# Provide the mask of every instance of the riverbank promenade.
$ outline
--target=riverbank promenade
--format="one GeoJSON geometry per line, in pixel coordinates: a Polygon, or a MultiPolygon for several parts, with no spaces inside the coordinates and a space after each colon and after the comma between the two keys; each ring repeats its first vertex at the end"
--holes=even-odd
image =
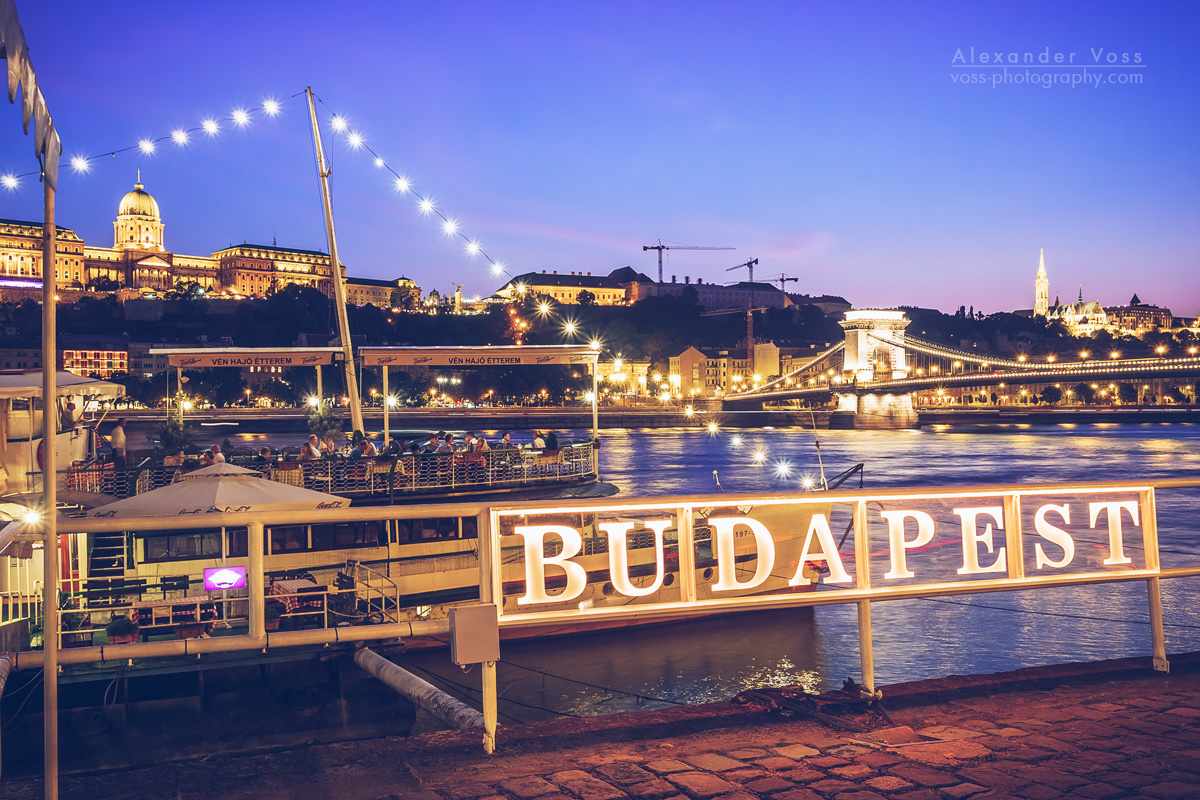
{"type": "MultiPolygon", "coordinates": [[[[1147,658],[1028,669],[985,676],[956,676],[883,688],[890,721],[873,712],[831,716],[829,720],[780,716],[759,705],[724,703],[500,728],[498,754],[484,756],[476,732],[444,732],[415,737],[329,744],[254,756],[225,755],[125,771],[62,778],[62,798],[224,799],[433,800],[754,800],[1002,800],[1153,798],[1166,800],[1200,797],[1200,653],[1172,656],[1172,674],[1151,672],[1147,658]]],[[[17,800],[41,797],[41,781],[12,781],[0,785],[0,795],[17,800]]]]}

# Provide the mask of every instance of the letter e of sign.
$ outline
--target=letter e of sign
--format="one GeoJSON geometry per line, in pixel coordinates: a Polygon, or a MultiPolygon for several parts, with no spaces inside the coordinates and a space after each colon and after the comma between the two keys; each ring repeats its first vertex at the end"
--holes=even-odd
{"type": "Polygon", "coordinates": [[[990,516],[997,526],[1002,525],[1003,509],[998,505],[988,507],[960,508],[952,510],[961,520],[963,555],[963,566],[957,570],[957,574],[964,575],[1005,572],[1007,568],[1005,561],[1006,547],[995,548],[992,522],[987,522],[984,530],[981,534],[978,529],[978,517],[982,515],[990,516]],[[992,564],[986,567],[979,565],[979,544],[984,544],[988,553],[995,553],[996,557],[992,564]]]}
{"type": "Polygon", "coordinates": [[[518,600],[518,605],[541,604],[555,602],[568,602],[581,595],[587,583],[586,572],[583,567],[568,560],[582,551],[582,536],[576,529],[564,526],[545,525],[541,526],[515,526],[514,533],[523,538],[526,570],[526,592],[518,600]],[[559,595],[551,596],[546,591],[546,566],[559,566],[566,574],[566,587],[559,595]],[[563,550],[558,556],[545,557],[545,538],[550,534],[562,538],[563,550]]]}

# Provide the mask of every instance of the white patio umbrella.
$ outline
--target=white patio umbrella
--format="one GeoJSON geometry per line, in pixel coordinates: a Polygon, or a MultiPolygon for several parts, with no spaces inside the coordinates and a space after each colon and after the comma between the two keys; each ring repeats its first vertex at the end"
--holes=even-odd
{"type": "Polygon", "coordinates": [[[257,477],[253,471],[226,464],[218,464],[195,471],[179,482],[93,509],[87,515],[93,518],[119,518],[241,512],[265,512],[286,510],[346,508],[351,502],[343,497],[311,490],[257,477]]]}

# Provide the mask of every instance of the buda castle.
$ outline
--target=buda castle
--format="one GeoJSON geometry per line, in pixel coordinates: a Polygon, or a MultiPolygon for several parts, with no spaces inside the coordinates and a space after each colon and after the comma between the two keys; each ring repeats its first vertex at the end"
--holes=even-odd
{"type": "MultiPolygon", "coordinates": [[[[157,202],[139,180],[119,202],[112,247],[89,246],[73,231],[59,226],[57,232],[56,285],[65,292],[131,290],[135,292],[163,292],[182,284],[195,283],[206,291],[246,297],[261,297],[291,285],[308,286],[333,296],[331,257],[323,252],[257,244],[234,245],[203,256],[174,253],[165,248],[164,225],[157,202]]],[[[42,274],[42,223],[0,219],[0,286],[6,299],[15,299],[18,294],[38,299],[32,290],[40,291],[42,274]]],[[[390,293],[382,290],[388,287],[420,294],[413,281],[403,278],[392,281],[347,279],[347,300],[355,304],[391,305],[390,293]]]]}

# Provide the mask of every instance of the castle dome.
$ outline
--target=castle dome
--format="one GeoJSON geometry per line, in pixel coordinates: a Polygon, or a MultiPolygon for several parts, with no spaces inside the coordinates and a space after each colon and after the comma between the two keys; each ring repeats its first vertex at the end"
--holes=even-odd
{"type": "Polygon", "coordinates": [[[119,203],[118,217],[131,216],[153,217],[156,221],[160,219],[160,212],[156,200],[146,191],[140,181],[134,185],[134,189],[126,194],[119,203]]]}

